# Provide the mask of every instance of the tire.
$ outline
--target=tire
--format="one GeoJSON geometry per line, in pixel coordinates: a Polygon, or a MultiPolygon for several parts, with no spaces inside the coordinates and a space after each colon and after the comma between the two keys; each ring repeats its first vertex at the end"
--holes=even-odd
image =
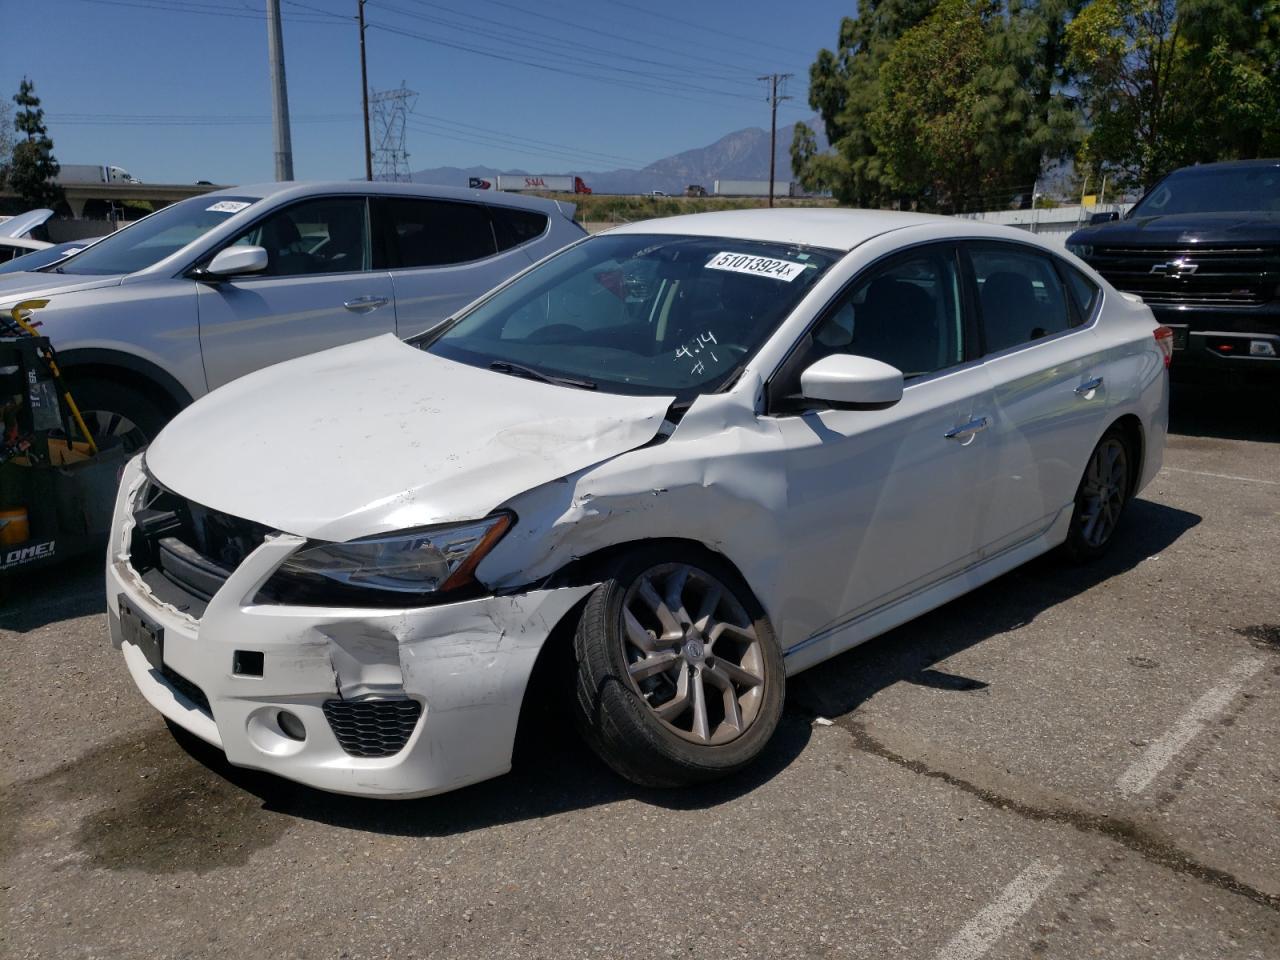
{"type": "Polygon", "coordinates": [[[638,785],[653,787],[677,787],[735,774],[758,756],[776,729],[784,703],[785,673],[781,652],[766,616],[742,579],[724,561],[685,548],[654,546],[639,547],[607,567],[604,582],[588,597],[573,640],[577,671],[577,722],[586,742],[615,772],[638,785]]]}
{"type": "Polygon", "coordinates": [[[72,378],[69,382],[70,392],[96,442],[115,437],[119,440],[127,453],[133,453],[145,446],[155,437],[171,417],[170,411],[158,404],[145,393],[131,386],[105,379],[90,378],[78,379],[72,378]]]}
{"type": "Polygon", "coordinates": [[[1121,428],[1113,426],[1102,437],[1090,456],[1076,494],[1069,532],[1063,547],[1066,556],[1077,563],[1097,560],[1111,548],[1133,485],[1133,471],[1136,463],[1130,440],[1121,428]]]}

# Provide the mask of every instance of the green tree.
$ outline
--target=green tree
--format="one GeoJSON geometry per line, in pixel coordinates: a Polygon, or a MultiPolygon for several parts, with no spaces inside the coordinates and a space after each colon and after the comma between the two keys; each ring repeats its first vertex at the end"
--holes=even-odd
{"type": "MultiPolygon", "coordinates": [[[[997,172],[1003,180],[990,202],[1002,204],[1017,192],[1029,197],[1031,187],[1047,163],[1071,155],[1080,138],[1080,110],[1068,92],[1074,80],[1066,42],[1066,26],[1086,0],[996,0],[981,5],[981,16],[948,5],[949,15],[961,17],[967,25],[934,23],[932,33],[966,34],[971,48],[965,55],[965,98],[972,117],[953,116],[955,123],[975,124],[970,135],[983,144],[979,152],[995,164],[981,179],[990,186],[997,172]]],[[[911,116],[893,117],[883,114],[885,66],[910,31],[937,15],[938,0],[881,0],[859,5],[860,16],[843,20],[837,51],[821,50],[810,72],[810,105],[819,112],[833,150],[818,154],[812,131],[800,123],[792,145],[793,168],[807,188],[831,188],[841,201],[858,205],[881,205],[896,199],[920,202],[920,196],[902,194],[904,178],[890,175],[881,143],[869,119],[881,109],[881,133],[911,125],[911,116]]],[[[900,59],[893,69],[899,81],[914,68],[900,59]]],[[[915,52],[929,58],[931,54],[915,45],[915,52]]],[[[911,97],[896,99],[905,108],[911,97]]]]}
{"type": "Polygon", "coordinates": [[[11,162],[14,143],[13,130],[12,109],[8,103],[0,99],[0,190],[4,190],[7,184],[8,170],[11,162]]]}
{"type": "Polygon", "coordinates": [[[11,189],[32,206],[54,206],[63,199],[63,190],[51,180],[61,169],[53,154],[53,143],[47,134],[39,98],[35,95],[34,86],[29,79],[24,78],[17,94],[12,98],[19,108],[13,124],[22,137],[13,148],[8,174],[8,182],[11,189]]]}
{"type": "Polygon", "coordinates": [[[858,5],[859,15],[842,19],[836,51],[822,49],[810,69],[810,106],[818,112],[833,150],[818,154],[814,132],[805,124],[797,123],[791,148],[792,167],[801,183],[808,189],[831,189],[841,202],[858,206],[877,206],[893,198],[892,185],[886,180],[883,164],[871,134],[869,119],[880,98],[879,70],[899,36],[926,18],[936,5],[936,0],[868,0],[858,5]]]}
{"type": "Polygon", "coordinates": [[[1009,183],[1020,157],[1008,139],[992,128],[983,102],[992,95],[987,82],[998,66],[993,36],[998,27],[999,7],[995,0],[942,0],[926,20],[904,33],[894,46],[880,69],[880,98],[869,119],[870,132],[883,166],[883,178],[897,193],[915,198],[921,207],[953,211],[977,205],[1009,183]]]}

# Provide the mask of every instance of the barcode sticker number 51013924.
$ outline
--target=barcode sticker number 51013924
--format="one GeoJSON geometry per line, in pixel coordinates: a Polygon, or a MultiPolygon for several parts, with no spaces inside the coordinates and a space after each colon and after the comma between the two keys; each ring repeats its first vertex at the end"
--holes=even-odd
{"type": "Polygon", "coordinates": [[[707,265],[707,269],[722,270],[766,277],[789,282],[803,273],[807,264],[732,252],[721,252],[712,257],[707,265]]]}

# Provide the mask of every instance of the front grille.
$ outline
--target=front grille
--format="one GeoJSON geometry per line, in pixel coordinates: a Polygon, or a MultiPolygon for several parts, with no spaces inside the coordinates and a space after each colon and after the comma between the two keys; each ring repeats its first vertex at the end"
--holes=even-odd
{"type": "Polygon", "coordinates": [[[207,603],[246,556],[260,545],[271,529],[203,506],[166,490],[154,481],[149,481],[137,499],[130,552],[130,564],[159,599],[198,619],[203,615],[207,603]]]}
{"type": "Polygon", "coordinates": [[[206,695],[200,687],[167,665],[164,665],[161,671],[163,677],[171,687],[188,700],[199,710],[207,716],[212,717],[211,706],[206,695]]]}
{"type": "Polygon", "coordinates": [[[323,703],[323,711],[337,740],[347,754],[358,757],[372,758],[392,756],[404,748],[415,727],[422,712],[422,706],[418,701],[403,699],[334,700],[323,703]]]}
{"type": "Polygon", "coordinates": [[[1196,246],[1152,247],[1095,246],[1090,264],[1118,289],[1141,296],[1146,302],[1191,305],[1252,306],[1275,300],[1280,282],[1280,248],[1260,247],[1202,247],[1196,246]],[[1194,266],[1194,272],[1179,271],[1173,264],[1194,266]]]}

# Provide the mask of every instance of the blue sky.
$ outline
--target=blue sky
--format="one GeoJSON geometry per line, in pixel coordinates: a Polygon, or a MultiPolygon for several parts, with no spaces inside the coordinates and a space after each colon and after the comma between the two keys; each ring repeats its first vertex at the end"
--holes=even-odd
{"type": "MultiPolygon", "coordinates": [[[[804,5],[746,0],[367,0],[369,87],[384,90],[404,83],[419,93],[408,137],[411,168],[482,164],[550,172],[636,167],[747,126],[768,126],[768,110],[759,73],[794,72],[788,92],[798,96],[779,112],[780,125],[811,115],[805,96],[808,66],[819,47],[835,45],[840,17],[857,9],[849,0],[809,0],[804,5]]],[[[151,182],[252,182],[273,177],[264,0],[0,0],[6,55],[0,63],[0,92],[11,97],[24,73],[31,77],[43,102],[57,157],[65,163],[114,163],[151,182]]],[[[282,0],[295,170],[299,178],[358,177],[363,171],[356,0],[282,0]]]]}

